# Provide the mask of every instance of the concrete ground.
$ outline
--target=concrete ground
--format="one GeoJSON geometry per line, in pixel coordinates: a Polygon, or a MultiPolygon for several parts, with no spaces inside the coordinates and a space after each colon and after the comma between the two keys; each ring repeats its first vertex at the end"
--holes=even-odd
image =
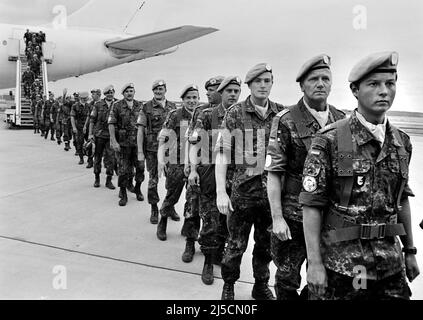
{"type": "MultiPolygon", "coordinates": [[[[125,208],[118,207],[118,190],[112,191],[104,188],[105,179],[102,175],[102,188],[93,189],[93,171],[77,165],[78,158],[73,155],[75,150],[66,152],[54,142],[44,140],[29,130],[7,130],[5,125],[1,123],[0,140],[0,299],[137,299],[184,300],[197,299],[206,300],[219,299],[223,282],[220,277],[220,268],[215,266],[215,284],[206,287],[200,280],[203,258],[198,248],[193,262],[187,265],[180,260],[185,244],[184,238],[180,236],[181,222],[168,221],[168,242],[158,241],[155,234],[156,228],[149,223],[149,206],[147,202],[137,202],[134,195],[130,194],[128,204],[125,208]]],[[[423,163],[423,137],[413,137],[414,151],[411,169],[411,185],[417,197],[411,200],[413,212],[413,222],[416,245],[419,249],[418,259],[423,272],[423,231],[416,226],[422,218],[423,197],[419,195],[423,189],[423,180],[418,179],[419,164],[423,163]]],[[[241,272],[241,280],[235,286],[236,299],[249,300],[253,282],[251,263],[252,240],[244,257],[241,272]]],[[[414,299],[423,299],[423,274],[411,286],[414,299]]],[[[158,191],[162,198],[166,195],[162,180],[158,191]]],[[[274,280],[275,266],[271,264],[271,284],[274,280]]],[[[176,208],[180,215],[184,209],[181,201],[176,208]]],[[[146,182],[142,186],[143,194],[147,195],[146,182]]]]}

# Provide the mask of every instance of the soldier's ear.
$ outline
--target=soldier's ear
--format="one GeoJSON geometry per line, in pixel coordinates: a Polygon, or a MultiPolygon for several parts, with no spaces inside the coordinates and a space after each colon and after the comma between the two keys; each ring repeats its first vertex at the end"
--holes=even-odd
{"type": "Polygon", "coordinates": [[[350,86],[350,88],[352,92],[356,99],[358,99],[359,83],[351,83],[350,86]]]}
{"type": "Polygon", "coordinates": [[[305,90],[304,86],[302,82],[299,83],[299,85],[302,93],[303,92],[304,94],[305,90]]]}

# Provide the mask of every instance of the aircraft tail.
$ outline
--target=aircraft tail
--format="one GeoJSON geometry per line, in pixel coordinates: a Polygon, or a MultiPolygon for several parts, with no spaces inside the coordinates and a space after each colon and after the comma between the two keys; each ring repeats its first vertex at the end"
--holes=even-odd
{"type": "Polygon", "coordinates": [[[154,30],[157,20],[163,8],[163,0],[127,0],[123,1],[109,0],[91,0],[84,6],[72,14],[67,19],[67,23],[69,27],[78,27],[98,29],[104,29],[121,33],[122,32],[131,32],[131,24],[135,21],[142,21],[142,23],[137,23],[136,34],[148,33],[154,30]],[[141,28],[137,27],[141,24],[141,28]]]}

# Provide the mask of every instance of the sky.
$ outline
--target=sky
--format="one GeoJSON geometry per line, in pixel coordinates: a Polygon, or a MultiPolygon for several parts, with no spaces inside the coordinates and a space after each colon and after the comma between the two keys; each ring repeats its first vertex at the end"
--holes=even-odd
{"type": "MultiPolygon", "coordinates": [[[[332,58],[333,83],[329,103],[343,109],[355,109],[356,102],[349,89],[348,75],[353,66],[363,57],[374,52],[396,50],[399,54],[397,94],[392,110],[421,112],[420,103],[423,99],[423,0],[387,0],[383,1],[369,0],[303,0],[291,1],[269,0],[252,1],[240,0],[216,0],[212,1],[196,0],[147,0],[142,9],[129,26],[127,32],[135,34],[157,31],[182,25],[193,25],[218,28],[218,32],[182,45],[177,52],[170,55],[134,62],[99,72],[50,84],[50,89],[58,94],[65,86],[71,91],[87,90],[112,84],[118,89],[127,82],[133,82],[136,86],[136,99],[145,100],[152,98],[151,85],[155,79],[165,79],[168,84],[168,100],[179,100],[179,93],[185,85],[193,83],[202,87],[209,78],[216,75],[237,75],[244,79],[248,70],[257,63],[266,62],[272,66],[275,80],[270,99],[285,105],[295,104],[302,96],[295,78],[302,65],[307,59],[324,52],[332,58]]],[[[33,20],[41,24],[50,22],[52,5],[59,3],[64,4],[71,14],[88,0],[37,0],[23,10],[16,11],[16,4],[24,0],[5,0],[0,5],[0,20],[5,22],[4,13],[16,23],[29,23],[33,20]]],[[[119,13],[137,2],[130,0],[101,0],[97,12],[84,21],[77,22],[83,26],[107,27],[104,23],[118,18],[129,21],[133,14],[119,13]]],[[[248,87],[243,85],[241,98],[245,98],[249,92],[248,87]]],[[[199,95],[204,102],[206,98],[204,89],[199,95]]]]}

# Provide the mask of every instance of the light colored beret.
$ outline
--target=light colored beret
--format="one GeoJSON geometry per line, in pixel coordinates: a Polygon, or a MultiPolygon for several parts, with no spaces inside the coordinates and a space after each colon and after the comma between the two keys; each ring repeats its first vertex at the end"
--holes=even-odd
{"type": "Polygon", "coordinates": [[[325,54],[321,54],[319,55],[314,57],[305,62],[301,68],[296,78],[296,82],[301,82],[307,74],[314,70],[319,69],[326,68],[330,69],[331,62],[331,58],[327,55],[325,54]]]}
{"type": "Polygon", "coordinates": [[[248,84],[252,82],[255,78],[266,72],[271,72],[272,74],[272,68],[269,64],[265,63],[261,63],[259,64],[258,64],[248,71],[248,72],[245,79],[245,83],[248,84]]]}
{"type": "Polygon", "coordinates": [[[218,92],[222,92],[228,85],[233,84],[237,84],[235,85],[241,86],[241,79],[237,76],[230,76],[226,78],[225,78],[220,85],[217,90],[218,92]]]}
{"type": "Polygon", "coordinates": [[[396,72],[399,58],[398,53],[393,51],[387,52],[380,52],[372,54],[366,57],[361,60],[354,66],[349,75],[348,80],[351,83],[357,82],[368,74],[378,72],[396,72]]]}

